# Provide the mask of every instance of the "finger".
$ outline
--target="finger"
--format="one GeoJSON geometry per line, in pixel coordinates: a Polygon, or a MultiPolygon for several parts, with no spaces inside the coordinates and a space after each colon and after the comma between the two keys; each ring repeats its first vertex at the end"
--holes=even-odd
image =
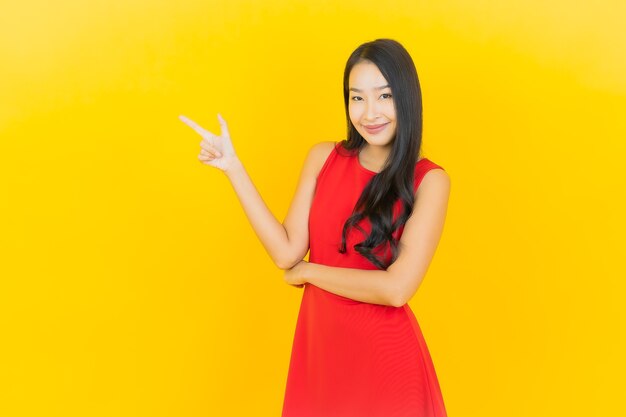
{"type": "Polygon", "coordinates": [[[196,131],[200,135],[204,136],[210,133],[195,122],[188,118],[182,115],[179,115],[179,119],[196,131]]]}
{"type": "Polygon", "coordinates": [[[213,148],[209,148],[205,149],[204,148],[201,150],[201,154],[205,155],[209,155],[213,157],[219,157],[222,155],[217,150],[213,148]]]}
{"type": "Polygon", "coordinates": [[[221,136],[225,136],[230,137],[230,136],[226,121],[222,118],[222,117],[218,112],[217,116],[221,127],[221,136]]]}
{"type": "Polygon", "coordinates": [[[210,162],[216,159],[217,158],[211,157],[213,156],[203,155],[199,155],[198,158],[200,161],[205,162],[210,162]]]}
{"type": "Polygon", "coordinates": [[[219,157],[221,154],[216,148],[209,145],[205,145],[204,143],[206,142],[202,141],[200,145],[202,149],[202,151],[207,152],[219,157]]]}

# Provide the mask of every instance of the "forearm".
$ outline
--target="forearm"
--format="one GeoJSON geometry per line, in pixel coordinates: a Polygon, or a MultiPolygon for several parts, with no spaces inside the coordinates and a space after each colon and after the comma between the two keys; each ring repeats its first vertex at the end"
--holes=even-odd
{"type": "Polygon", "coordinates": [[[368,270],[349,268],[333,267],[325,265],[313,263],[308,264],[305,279],[307,282],[334,294],[346,297],[354,300],[368,303],[392,306],[396,306],[396,294],[395,283],[388,272],[384,270],[368,270]]]}
{"type": "Polygon", "coordinates": [[[290,262],[289,242],[286,230],[269,209],[259,193],[241,162],[238,159],[235,164],[225,172],[233,187],[248,219],[261,242],[272,259],[278,267],[282,268],[290,262]]]}

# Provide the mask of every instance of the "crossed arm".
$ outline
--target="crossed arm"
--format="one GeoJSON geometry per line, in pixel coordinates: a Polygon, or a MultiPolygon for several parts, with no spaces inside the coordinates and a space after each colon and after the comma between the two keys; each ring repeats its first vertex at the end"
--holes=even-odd
{"type": "Polygon", "coordinates": [[[380,270],[370,270],[336,267],[302,261],[293,268],[285,271],[285,279],[289,284],[291,280],[302,283],[309,283],[332,293],[362,302],[385,305],[396,305],[393,283],[390,279],[388,271],[380,270]]]}
{"type": "Polygon", "coordinates": [[[334,293],[360,301],[401,307],[412,297],[421,283],[431,261],[441,236],[447,209],[451,181],[443,169],[434,169],[425,174],[416,192],[416,203],[412,214],[405,225],[402,237],[399,243],[399,257],[384,271],[340,268],[311,264],[302,260],[309,248],[308,220],[318,175],[323,164],[335,146],[335,142],[327,141],[313,145],[307,155],[300,177],[297,189],[285,221],[281,224],[267,207],[235,153],[231,143],[226,123],[218,114],[223,134],[216,136],[185,117],[181,116],[182,120],[203,136],[202,149],[199,159],[205,163],[222,169],[227,175],[255,232],[278,267],[286,270],[285,279],[288,283],[300,286],[307,282],[334,293]],[[216,149],[216,143],[221,145],[221,149],[216,149]]]}
{"type": "Polygon", "coordinates": [[[238,165],[227,174],[257,235],[278,267],[285,270],[285,281],[294,285],[309,283],[332,293],[363,302],[400,307],[408,302],[417,291],[428,269],[443,232],[450,191],[450,178],[443,169],[432,169],[425,174],[416,193],[416,202],[411,217],[407,220],[398,247],[399,251],[398,258],[386,270],[368,270],[334,267],[302,261],[308,250],[308,212],[310,207],[317,174],[333,143],[320,143],[312,147],[307,157],[291,207],[283,224],[278,221],[265,204],[242,165],[238,165]]]}
{"type": "Polygon", "coordinates": [[[449,176],[442,169],[433,169],[425,175],[419,187],[413,213],[405,225],[399,244],[399,256],[386,270],[368,270],[334,267],[301,261],[289,270],[285,270],[285,278],[288,283],[296,284],[309,283],[335,294],[363,302],[401,307],[411,299],[421,284],[433,257],[443,231],[450,190],[449,176]]]}

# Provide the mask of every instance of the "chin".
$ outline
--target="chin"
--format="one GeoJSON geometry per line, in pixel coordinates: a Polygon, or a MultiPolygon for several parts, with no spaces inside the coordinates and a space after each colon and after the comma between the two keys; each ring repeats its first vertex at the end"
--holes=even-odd
{"type": "Polygon", "coordinates": [[[393,138],[381,138],[362,135],[362,136],[367,143],[371,145],[380,146],[387,146],[392,144],[393,142],[393,138]]]}

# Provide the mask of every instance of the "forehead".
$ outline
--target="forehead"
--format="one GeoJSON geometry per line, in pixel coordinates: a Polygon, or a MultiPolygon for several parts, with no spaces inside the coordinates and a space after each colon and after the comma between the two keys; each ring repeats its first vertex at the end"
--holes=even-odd
{"type": "Polygon", "coordinates": [[[387,81],[375,64],[369,61],[364,61],[355,65],[351,70],[349,77],[349,88],[356,88],[362,90],[367,90],[372,89],[375,87],[386,85],[387,81]]]}

